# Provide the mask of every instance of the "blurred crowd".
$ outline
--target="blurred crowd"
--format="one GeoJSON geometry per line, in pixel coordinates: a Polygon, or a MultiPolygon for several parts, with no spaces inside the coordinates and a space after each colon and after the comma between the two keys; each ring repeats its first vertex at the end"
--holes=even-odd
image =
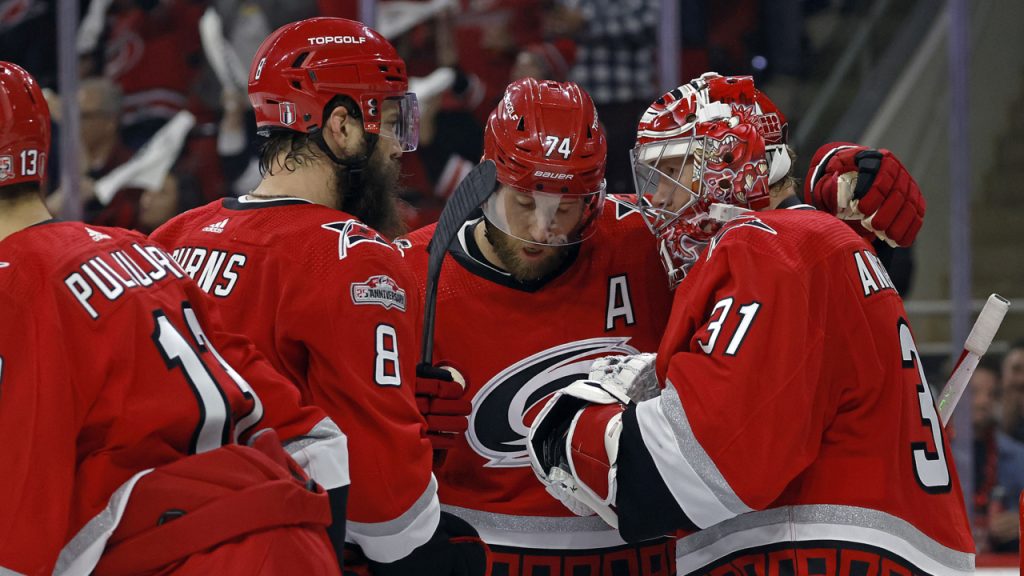
{"type": "MultiPolygon", "coordinates": [[[[284,23],[318,15],[358,18],[358,0],[79,0],[80,22],[77,43],[81,76],[77,97],[80,113],[79,192],[85,221],[149,231],[179,212],[220,197],[247,193],[260,179],[255,157],[260,146],[243,86],[251,57],[268,33],[284,23]],[[183,109],[191,114],[187,129],[174,131],[184,141],[177,145],[164,143],[170,167],[157,185],[111,173],[137,156],[142,148],[183,109]],[[218,77],[201,40],[200,22],[209,7],[219,16],[217,25],[232,56],[226,60],[235,83],[218,77]]],[[[660,0],[426,0],[380,2],[376,27],[396,45],[414,77],[421,108],[420,148],[403,159],[404,220],[411,229],[435,220],[448,194],[481,156],[483,123],[510,80],[527,76],[579,82],[594,98],[609,138],[608,191],[631,192],[632,184],[627,150],[632,147],[636,123],[649,101],[662,91],[657,78],[657,34],[660,0]]],[[[727,74],[800,75],[800,46],[774,43],[762,30],[799,25],[801,15],[829,2],[786,2],[681,0],[679,7],[682,48],[679,78],[695,77],[708,69],[727,74]]],[[[0,58],[20,63],[47,88],[57,133],[60,129],[60,97],[57,93],[56,0],[0,0],[0,58]]],[[[50,208],[59,213],[65,200],[59,183],[61,159],[56,147],[50,159],[50,208]]]]}
{"type": "Polygon", "coordinates": [[[1015,553],[1019,550],[1020,530],[1019,499],[1024,488],[1024,339],[1014,342],[1002,359],[986,357],[982,360],[969,382],[973,397],[972,416],[974,439],[974,508],[973,529],[978,552],[1015,553]]]}

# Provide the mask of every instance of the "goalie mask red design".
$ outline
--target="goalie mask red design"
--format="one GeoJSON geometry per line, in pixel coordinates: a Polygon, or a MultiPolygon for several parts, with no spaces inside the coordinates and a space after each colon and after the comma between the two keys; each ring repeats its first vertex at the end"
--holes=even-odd
{"type": "Polygon", "coordinates": [[[601,212],[605,190],[604,179],[607,145],[593,102],[579,86],[570,82],[563,83],[525,78],[509,84],[502,100],[491,114],[485,129],[483,159],[495,161],[500,188],[484,204],[484,213],[488,221],[506,233],[526,242],[544,245],[561,245],[581,242],[593,232],[593,223],[601,212]]]}
{"type": "Polygon", "coordinates": [[[8,62],[0,62],[0,187],[25,182],[40,182],[44,180],[47,157],[51,139],[51,131],[49,109],[38,84],[23,68],[8,62]]]}
{"type": "Polygon", "coordinates": [[[406,67],[393,46],[380,34],[361,23],[341,18],[319,17],[285,25],[274,32],[261,44],[253,60],[249,76],[248,91],[259,131],[264,134],[275,129],[287,129],[309,134],[320,129],[325,106],[338,94],[350,96],[359,107],[366,132],[398,138],[404,152],[415,150],[418,142],[419,116],[416,95],[409,93],[406,67]]]}
{"type": "MultiPolygon", "coordinates": [[[[659,239],[661,253],[673,286],[680,282],[720,224],[710,213],[713,203],[758,210],[768,206],[771,169],[767,132],[784,154],[784,121],[775,111],[767,116],[757,102],[759,96],[749,78],[727,78],[706,75],[664,95],[649,108],[640,122],[636,148],[631,152],[636,193],[634,201],[648,226],[659,239]]],[[[787,155],[784,176],[789,168],[787,155]]]]}

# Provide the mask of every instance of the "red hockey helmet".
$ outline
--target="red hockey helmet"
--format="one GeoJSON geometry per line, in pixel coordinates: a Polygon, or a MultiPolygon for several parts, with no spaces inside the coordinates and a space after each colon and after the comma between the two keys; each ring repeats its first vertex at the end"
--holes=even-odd
{"type": "Polygon", "coordinates": [[[415,150],[418,138],[419,114],[415,95],[408,92],[408,79],[405,65],[393,46],[380,34],[361,23],[341,18],[318,17],[288,24],[276,30],[260,46],[254,58],[249,75],[248,91],[260,133],[265,134],[274,129],[286,129],[310,134],[320,129],[325,106],[337,95],[347,95],[356,102],[361,112],[365,130],[369,133],[391,135],[398,139],[404,152],[415,150]],[[385,111],[387,101],[394,101],[398,114],[393,121],[385,111]]]}
{"type": "Polygon", "coordinates": [[[484,205],[484,214],[491,223],[508,234],[527,242],[546,245],[576,244],[589,236],[604,204],[607,143],[593,103],[588,94],[575,84],[524,78],[509,84],[502,100],[488,118],[484,138],[484,159],[495,161],[498,181],[503,185],[484,205]]]}
{"type": "Polygon", "coordinates": [[[51,139],[50,116],[48,106],[37,82],[22,68],[12,63],[0,61],[0,187],[25,182],[40,182],[44,180],[46,161],[51,139]]]}

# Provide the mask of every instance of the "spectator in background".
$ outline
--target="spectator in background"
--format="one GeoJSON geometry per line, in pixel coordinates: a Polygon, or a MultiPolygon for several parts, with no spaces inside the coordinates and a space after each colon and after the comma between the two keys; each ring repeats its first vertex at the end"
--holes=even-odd
{"type": "Polygon", "coordinates": [[[991,552],[1015,552],[1019,545],[1019,524],[1018,497],[1024,487],[1024,445],[1005,434],[998,427],[999,417],[998,408],[1002,391],[998,363],[984,358],[971,378],[973,405],[972,417],[974,432],[974,511],[973,528],[978,553],[991,552]]]}
{"type": "Polygon", "coordinates": [[[167,175],[162,187],[143,191],[139,199],[138,208],[138,229],[148,235],[161,225],[175,216],[203,204],[196,180],[190,175],[181,171],[173,171],[167,175]]]}
{"type": "Polygon", "coordinates": [[[473,113],[472,106],[474,100],[472,79],[461,71],[455,70],[452,85],[438,95],[421,94],[419,145],[417,151],[409,156],[404,166],[403,191],[401,198],[409,205],[402,215],[408,229],[415,229],[436,221],[445,203],[458,184],[480,159],[483,153],[483,127],[473,113]]]}
{"type": "Polygon", "coordinates": [[[547,20],[549,35],[576,37],[578,45],[577,61],[569,77],[586,89],[592,97],[606,130],[609,151],[606,175],[609,193],[628,193],[633,187],[630,160],[625,151],[633,148],[638,121],[657,91],[655,79],[657,26],[660,10],[659,0],[580,0],[573,2],[565,0],[559,9],[550,14],[547,20]]]}
{"type": "Polygon", "coordinates": [[[552,42],[546,42],[528,45],[518,53],[515,64],[512,69],[510,80],[513,81],[528,77],[551,80],[562,82],[566,81],[570,70],[575,61],[576,46],[570,39],[559,39],[552,42]]]}
{"type": "MultiPolygon", "coordinates": [[[[118,86],[108,79],[94,76],[83,79],[79,84],[78,98],[80,113],[80,166],[82,173],[80,181],[80,197],[82,204],[82,217],[84,222],[98,225],[136,228],[138,199],[143,191],[136,189],[123,189],[116,194],[109,204],[105,205],[95,198],[94,187],[95,182],[132,157],[133,151],[122,142],[119,133],[119,119],[121,111],[122,94],[118,86]]],[[[62,189],[58,189],[47,198],[48,209],[54,214],[61,214],[65,197],[62,189]]],[[[59,172],[54,170],[50,177],[59,178],[59,172]]]]}
{"type": "Polygon", "coordinates": [[[1003,422],[1005,432],[1017,441],[1024,442],[1024,339],[1013,342],[1003,360],[1002,369],[1004,396],[1004,418],[1003,422]]]}
{"type": "Polygon", "coordinates": [[[212,120],[213,112],[193,98],[193,87],[198,78],[204,61],[199,37],[198,22],[208,3],[197,0],[114,0],[108,16],[103,68],[103,74],[116,82],[124,93],[121,123],[123,139],[130,148],[139,149],[165,123],[180,110],[188,108],[195,114],[200,124],[212,120]]]}

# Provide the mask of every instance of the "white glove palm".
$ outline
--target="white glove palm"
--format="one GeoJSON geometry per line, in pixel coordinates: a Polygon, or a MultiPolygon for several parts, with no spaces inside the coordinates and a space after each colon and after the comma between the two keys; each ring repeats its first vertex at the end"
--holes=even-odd
{"type": "Polygon", "coordinates": [[[634,402],[639,402],[659,396],[662,391],[655,372],[656,354],[644,353],[635,355],[621,356],[608,356],[600,358],[592,363],[588,379],[600,383],[606,390],[617,390],[634,402]]]}

